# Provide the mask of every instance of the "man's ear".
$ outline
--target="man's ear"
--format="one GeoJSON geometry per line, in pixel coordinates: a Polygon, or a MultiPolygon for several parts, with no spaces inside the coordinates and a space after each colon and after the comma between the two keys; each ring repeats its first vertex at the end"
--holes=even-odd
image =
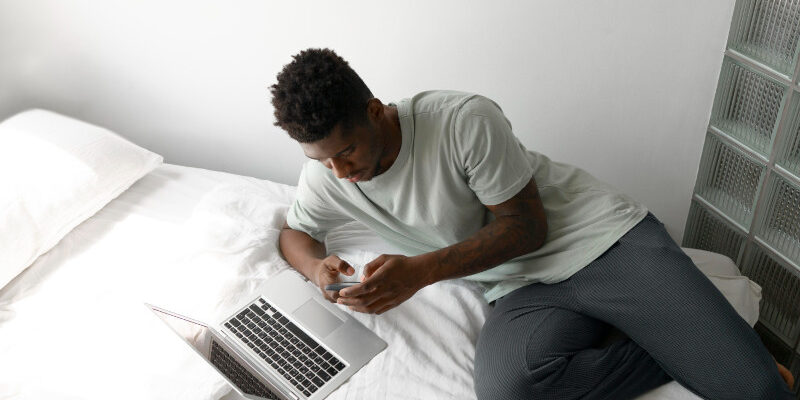
{"type": "Polygon", "coordinates": [[[373,98],[368,100],[367,107],[367,112],[368,118],[374,122],[378,122],[383,115],[383,105],[381,101],[377,98],[373,98]]]}

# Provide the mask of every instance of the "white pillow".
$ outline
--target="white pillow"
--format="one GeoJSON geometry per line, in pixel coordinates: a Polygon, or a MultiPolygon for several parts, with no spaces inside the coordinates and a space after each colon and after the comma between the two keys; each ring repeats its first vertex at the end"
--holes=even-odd
{"type": "Polygon", "coordinates": [[[36,258],[50,249],[76,226],[94,214],[143,176],[163,162],[162,157],[138,146],[105,129],[51,112],[42,110],[29,110],[16,115],[0,123],[0,289],[29,266],[36,258]]]}

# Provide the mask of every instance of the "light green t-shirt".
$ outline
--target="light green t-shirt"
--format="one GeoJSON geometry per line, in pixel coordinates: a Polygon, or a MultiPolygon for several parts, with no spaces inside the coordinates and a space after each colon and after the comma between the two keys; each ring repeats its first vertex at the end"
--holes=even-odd
{"type": "Polygon", "coordinates": [[[289,210],[286,223],[293,229],[303,231],[322,243],[329,230],[352,220],[361,222],[407,255],[415,255],[437,250],[467,239],[494,218],[485,205],[496,205],[514,197],[534,176],[547,217],[548,231],[545,244],[537,250],[485,271],[465,278],[481,282],[486,289],[484,296],[490,302],[532,282],[555,283],[566,279],[598,257],[646,215],[648,210],[641,204],[575,166],[552,161],[542,154],[526,149],[513,134],[511,125],[497,104],[480,95],[451,91],[427,91],[397,103],[402,135],[402,145],[397,158],[388,170],[369,181],[354,183],[336,177],[320,162],[312,160],[305,164],[299,179],[296,201],[289,210]]]}

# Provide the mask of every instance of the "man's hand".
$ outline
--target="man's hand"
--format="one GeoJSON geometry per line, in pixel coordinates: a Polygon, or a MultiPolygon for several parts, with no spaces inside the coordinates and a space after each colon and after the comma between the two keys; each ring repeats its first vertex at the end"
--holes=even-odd
{"type": "Polygon", "coordinates": [[[326,291],[324,286],[340,282],[339,281],[339,273],[340,273],[350,276],[354,274],[355,272],[354,268],[338,257],[334,255],[330,255],[320,261],[313,276],[313,281],[321,290],[325,298],[331,302],[336,302],[339,297],[339,293],[335,291],[326,291]]]}
{"type": "Polygon", "coordinates": [[[384,255],[376,258],[365,266],[362,283],[339,291],[338,303],[349,306],[352,310],[360,312],[381,314],[397,306],[408,299],[425,286],[428,282],[424,279],[425,271],[416,258],[399,255],[384,255]]]}

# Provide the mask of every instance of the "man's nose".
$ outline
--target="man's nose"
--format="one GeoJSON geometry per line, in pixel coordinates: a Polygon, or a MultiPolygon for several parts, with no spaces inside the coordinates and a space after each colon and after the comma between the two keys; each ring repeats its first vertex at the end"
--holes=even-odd
{"type": "Polygon", "coordinates": [[[347,168],[347,163],[344,162],[335,158],[330,158],[330,164],[329,168],[331,168],[334,174],[337,178],[342,179],[349,175],[349,171],[347,168]]]}

